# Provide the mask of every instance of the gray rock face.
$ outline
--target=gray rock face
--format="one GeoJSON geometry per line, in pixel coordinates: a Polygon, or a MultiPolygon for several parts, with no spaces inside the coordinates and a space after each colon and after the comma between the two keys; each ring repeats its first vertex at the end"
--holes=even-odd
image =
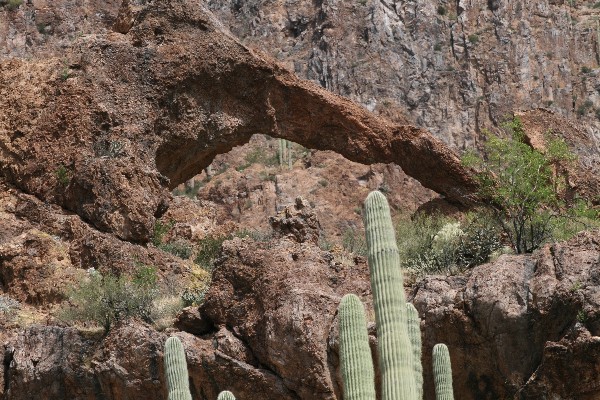
{"type": "Polygon", "coordinates": [[[472,147],[478,143],[481,130],[497,125],[507,114],[515,110],[546,107],[564,116],[585,121],[587,134],[594,139],[597,147],[600,142],[600,123],[596,118],[596,110],[600,108],[600,85],[598,63],[600,59],[600,28],[593,2],[475,0],[454,2],[375,0],[346,1],[330,0],[317,1],[263,0],[238,1],[208,0],[209,6],[245,44],[261,49],[286,64],[299,75],[319,83],[327,89],[362,103],[366,108],[397,117],[402,114],[456,148],[472,147]]]}

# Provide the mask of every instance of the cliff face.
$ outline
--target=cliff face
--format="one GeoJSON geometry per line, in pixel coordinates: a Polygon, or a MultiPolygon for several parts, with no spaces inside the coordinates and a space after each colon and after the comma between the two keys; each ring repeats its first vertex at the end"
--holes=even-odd
{"type": "Polygon", "coordinates": [[[598,64],[600,60],[600,29],[594,1],[530,0],[515,2],[496,0],[425,1],[365,0],[349,1],[327,0],[314,1],[262,0],[236,1],[208,0],[209,7],[245,44],[266,51],[302,76],[314,81],[331,91],[348,97],[375,111],[394,117],[402,115],[414,123],[425,128],[455,148],[473,147],[478,143],[481,129],[495,126],[515,110],[545,107],[565,117],[586,122],[586,132],[598,151],[600,140],[600,124],[596,110],[600,109],[600,84],[598,64]]]}
{"type": "MultiPolygon", "coordinates": [[[[0,173],[11,184],[26,192],[75,212],[101,230],[114,233],[122,239],[143,242],[148,240],[155,219],[165,213],[169,203],[169,190],[193,176],[209,165],[215,156],[249,140],[253,133],[265,133],[289,139],[312,148],[335,150],[352,160],[364,163],[394,162],[425,185],[459,202],[467,203],[476,186],[453,152],[424,130],[408,125],[396,125],[375,116],[356,104],[300,79],[274,62],[250,51],[227,33],[208,11],[192,2],[174,0],[138,5],[125,2],[116,15],[91,25],[87,33],[77,35],[67,44],[64,39],[44,41],[45,31],[30,18],[44,12],[57,16],[64,5],[55,3],[28,5],[4,13],[4,24],[11,30],[21,26],[26,33],[10,34],[4,48],[7,54],[0,65],[0,105],[3,117],[0,121],[0,173]],[[24,37],[25,51],[11,45],[24,37]],[[31,37],[40,40],[39,48],[31,37]]],[[[80,20],[76,13],[67,26],[80,20]]],[[[59,18],[55,29],[63,27],[59,18]]]]}
{"type": "MultiPolygon", "coordinates": [[[[320,212],[328,215],[322,226],[341,233],[340,215],[354,227],[359,224],[360,201],[370,189],[387,187],[393,205],[412,209],[435,195],[406,176],[411,176],[456,203],[470,203],[476,186],[451,149],[477,144],[479,129],[496,124],[509,110],[545,105],[564,117],[539,110],[521,113],[533,144],[549,126],[565,137],[581,158],[581,169],[573,171],[574,185],[591,195],[599,192],[598,180],[585,178],[598,169],[598,151],[595,130],[597,43],[591,29],[593,4],[471,2],[433,3],[375,1],[325,2],[148,0],[29,0],[17,6],[0,5],[0,294],[21,302],[18,320],[0,319],[0,399],[111,399],[164,398],[162,344],[168,334],[180,335],[186,347],[195,398],[213,400],[221,389],[232,389],[240,399],[340,399],[335,308],[343,294],[352,292],[371,302],[366,260],[323,250],[314,242],[321,234],[311,206],[300,202],[307,224],[291,206],[276,221],[283,232],[268,243],[237,239],[224,243],[204,306],[185,310],[174,329],[165,333],[138,322],[116,326],[107,337],[94,336],[83,327],[69,327],[53,316],[66,297],[66,290],[90,268],[118,274],[132,272],[139,264],[155,266],[161,282],[197,280],[194,263],[149,244],[157,221],[173,221],[173,236],[192,242],[257,224],[307,190],[317,204],[321,192],[327,192],[320,212]],[[254,166],[208,181],[200,201],[171,196],[172,189],[257,132],[288,139],[311,148],[336,151],[361,166],[322,151],[298,161],[302,166],[265,179],[254,166]],[[585,125],[569,122],[581,107],[585,125]],[[261,48],[281,63],[250,48],[261,48]],[[332,91],[363,103],[366,109],[332,91]],[[408,121],[428,127],[437,137],[408,121]],[[317,83],[300,80],[292,71],[317,83]],[[263,208],[256,214],[252,202],[263,208]]],[[[413,289],[411,296],[424,320],[424,355],[437,340],[451,345],[458,398],[544,398],[548,392],[560,399],[597,398],[600,379],[598,368],[598,232],[581,235],[567,243],[548,246],[534,256],[502,258],[465,276],[429,277],[413,289]]]]}

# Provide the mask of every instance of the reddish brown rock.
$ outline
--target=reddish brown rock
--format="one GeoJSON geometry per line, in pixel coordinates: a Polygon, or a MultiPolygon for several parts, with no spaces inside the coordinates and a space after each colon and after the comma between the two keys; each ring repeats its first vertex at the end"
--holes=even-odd
{"type": "MultiPolygon", "coordinates": [[[[454,154],[425,131],[411,126],[395,126],[351,102],[297,78],[271,60],[249,50],[228,34],[203,6],[188,0],[163,0],[133,7],[124,2],[119,18],[115,7],[106,11],[121,33],[107,31],[107,25],[90,26],[91,32],[66,45],[59,58],[51,55],[58,43],[39,44],[41,57],[34,52],[33,59],[3,59],[0,65],[0,172],[5,180],[26,192],[75,212],[98,228],[130,241],[145,242],[149,239],[155,219],[165,213],[170,201],[169,190],[200,172],[216,155],[248,141],[252,134],[259,132],[289,139],[312,148],[335,150],[352,160],[364,163],[395,162],[424,185],[457,202],[468,202],[475,185],[454,154]],[[129,30],[123,27],[133,21],[129,30]]],[[[22,13],[16,13],[11,24],[24,23],[22,13]]],[[[44,10],[52,12],[53,3],[47,3],[44,10]]],[[[23,11],[31,6],[23,3],[23,11]]]]}

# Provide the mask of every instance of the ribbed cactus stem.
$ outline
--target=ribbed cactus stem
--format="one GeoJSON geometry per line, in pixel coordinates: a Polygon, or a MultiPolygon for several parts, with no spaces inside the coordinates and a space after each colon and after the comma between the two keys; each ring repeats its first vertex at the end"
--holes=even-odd
{"type": "Polygon", "coordinates": [[[229,391],[222,391],[218,396],[217,400],[236,400],[235,396],[229,391]]]}
{"type": "Polygon", "coordinates": [[[422,353],[422,345],[420,325],[420,319],[417,310],[411,303],[406,303],[407,313],[407,324],[409,339],[411,343],[413,355],[413,368],[417,393],[417,399],[420,400],[423,398],[423,382],[422,353]]]}
{"type": "Polygon", "coordinates": [[[170,337],[166,340],[165,347],[164,358],[165,372],[167,380],[168,392],[168,400],[192,400],[189,388],[189,381],[185,353],[181,341],[176,337],[170,337]]]}
{"type": "Polygon", "coordinates": [[[368,249],[368,257],[376,318],[378,341],[379,362],[382,378],[382,400],[411,400],[416,399],[417,393],[413,370],[413,361],[412,348],[407,332],[406,305],[398,250],[388,204],[384,195],[377,191],[370,193],[365,201],[365,224],[368,249]]]}
{"type": "Polygon", "coordinates": [[[347,294],[342,299],[338,308],[339,312],[340,358],[343,383],[343,400],[375,400],[374,369],[369,344],[363,305],[358,297],[352,294],[347,294]]]}
{"type": "Polygon", "coordinates": [[[436,396],[436,400],[454,400],[452,382],[452,374],[450,357],[448,349],[446,345],[441,343],[435,345],[433,349],[433,368],[435,388],[436,396]]]}

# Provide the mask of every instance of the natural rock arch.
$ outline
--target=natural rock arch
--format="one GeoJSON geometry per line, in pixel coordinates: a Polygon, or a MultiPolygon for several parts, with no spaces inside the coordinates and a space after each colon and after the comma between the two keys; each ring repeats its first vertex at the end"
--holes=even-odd
{"type": "Polygon", "coordinates": [[[291,140],[310,148],[334,150],[351,160],[363,163],[397,163],[408,174],[453,202],[468,203],[477,186],[453,152],[424,130],[410,126],[393,125],[350,101],[330,93],[312,83],[299,79],[276,63],[245,47],[228,33],[199,3],[188,0],[162,0],[136,5],[124,0],[111,31],[103,31],[77,39],[57,57],[60,46],[46,51],[56,56],[29,60],[4,60],[0,65],[0,87],[6,88],[0,98],[0,172],[10,184],[75,212],[101,230],[109,231],[126,240],[144,242],[150,237],[155,219],[168,207],[171,188],[191,177],[209,164],[215,156],[248,141],[255,132],[291,140]]]}

